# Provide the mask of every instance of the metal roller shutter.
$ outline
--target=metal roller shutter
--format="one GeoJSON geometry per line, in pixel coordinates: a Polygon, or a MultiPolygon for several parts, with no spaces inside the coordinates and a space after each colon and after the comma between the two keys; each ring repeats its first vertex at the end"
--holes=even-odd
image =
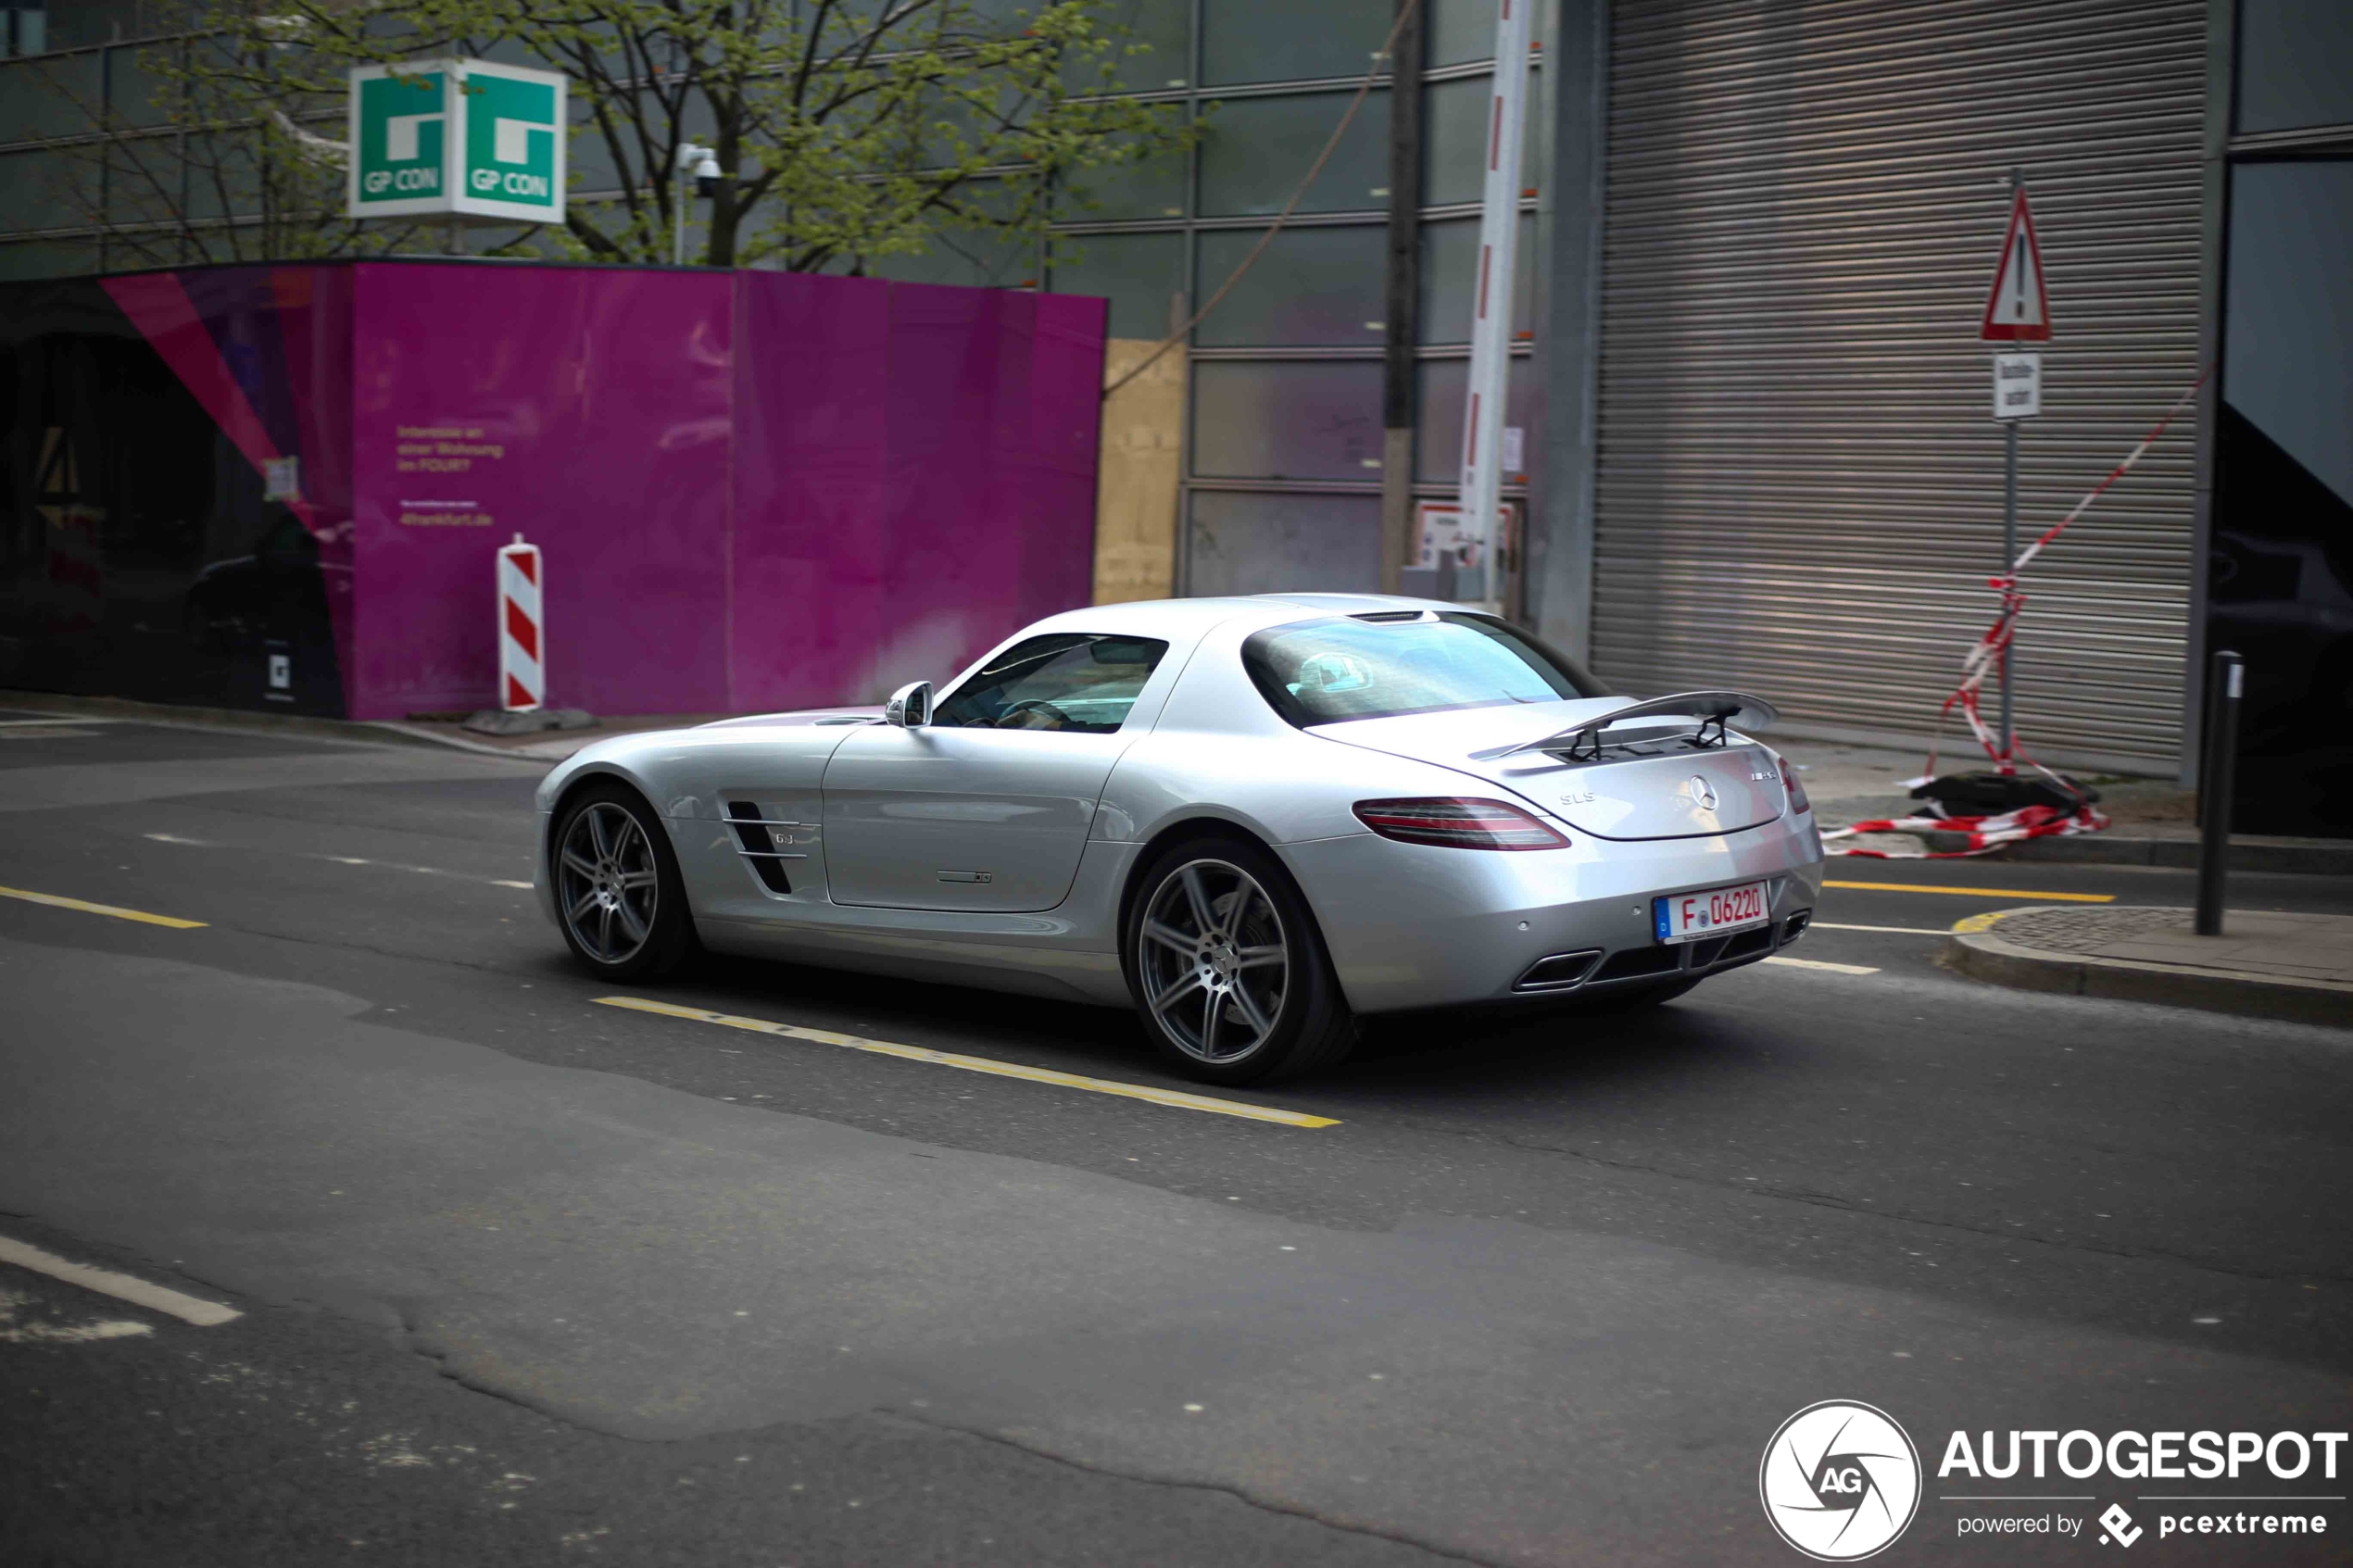
{"type": "MultiPolygon", "coordinates": [[[[2020,536],[2047,528],[2118,462],[2195,378],[2206,6],[2201,0],[1620,0],[1613,9],[1593,633],[1595,668],[1631,691],[1725,682],[1769,695],[1800,730],[1919,736],[1930,732],[1967,649],[1998,608],[1984,581],[2001,559],[2002,435],[1990,415],[1990,351],[1975,335],[2007,217],[2007,169],[2025,167],[2047,277],[2055,337],[2045,348],[2045,414],[2023,431],[2020,536]]],[[[2186,419],[2028,573],[2018,664],[2020,738],[2031,752],[2156,771],[2179,758],[2192,543],[2192,443],[2186,419]]]]}

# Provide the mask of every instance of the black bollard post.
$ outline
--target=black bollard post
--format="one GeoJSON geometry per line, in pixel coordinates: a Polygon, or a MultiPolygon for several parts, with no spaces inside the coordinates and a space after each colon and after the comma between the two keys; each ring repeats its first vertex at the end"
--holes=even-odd
{"type": "Polygon", "coordinates": [[[2225,650],[2214,654],[2206,694],[2205,752],[2200,779],[2201,838],[2195,930],[2200,935],[2221,934],[2240,709],[2243,696],[2245,664],[2238,653],[2225,650]]]}

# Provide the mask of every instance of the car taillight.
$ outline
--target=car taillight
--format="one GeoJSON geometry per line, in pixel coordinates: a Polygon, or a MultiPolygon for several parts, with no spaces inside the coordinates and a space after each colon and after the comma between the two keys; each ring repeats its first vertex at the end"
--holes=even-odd
{"type": "Polygon", "coordinates": [[[1353,807],[1356,817],[1378,834],[1398,841],[1447,847],[1497,850],[1541,850],[1566,847],[1570,840],[1523,809],[1491,798],[1432,797],[1363,801],[1353,807]]]}
{"type": "Polygon", "coordinates": [[[1775,760],[1786,787],[1793,814],[1804,813],[1810,810],[1810,801],[1802,784],[1796,777],[1795,770],[1786,758],[1775,753],[1775,760]]]}

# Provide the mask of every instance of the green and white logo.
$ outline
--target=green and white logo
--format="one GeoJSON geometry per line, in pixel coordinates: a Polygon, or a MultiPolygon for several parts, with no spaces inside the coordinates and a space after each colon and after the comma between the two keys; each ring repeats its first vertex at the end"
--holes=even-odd
{"type": "Polygon", "coordinates": [[[560,220],[562,200],[560,122],[563,79],[535,71],[526,76],[506,68],[475,67],[468,72],[462,91],[465,97],[465,196],[500,209],[522,208],[517,215],[560,220]]]}
{"type": "Polygon", "coordinates": [[[447,210],[447,71],[422,68],[397,76],[380,67],[367,72],[354,71],[351,85],[351,144],[355,151],[349,202],[352,216],[388,216],[447,210]]]}
{"type": "Polygon", "coordinates": [[[561,222],[566,182],[565,78],[556,73],[470,58],[355,69],[350,74],[350,134],[353,150],[347,211],[354,218],[444,215],[487,222],[561,222]]]}

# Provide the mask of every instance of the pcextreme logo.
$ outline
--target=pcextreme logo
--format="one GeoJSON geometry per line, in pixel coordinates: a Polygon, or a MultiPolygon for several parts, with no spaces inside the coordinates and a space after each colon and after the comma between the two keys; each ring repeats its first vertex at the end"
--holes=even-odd
{"type": "Polygon", "coordinates": [[[1868,1559],[1899,1539],[1915,1516],[1920,1500],[1922,1467],[1916,1447],[1899,1424],[1874,1406],[1848,1400],[1825,1400],[1806,1407],[1785,1420],[1767,1445],[1759,1471],[1759,1490],[1767,1517],[1781,1538],[1799,1552],[1817,1561],[1841,1562],[1868,1559]]]}

